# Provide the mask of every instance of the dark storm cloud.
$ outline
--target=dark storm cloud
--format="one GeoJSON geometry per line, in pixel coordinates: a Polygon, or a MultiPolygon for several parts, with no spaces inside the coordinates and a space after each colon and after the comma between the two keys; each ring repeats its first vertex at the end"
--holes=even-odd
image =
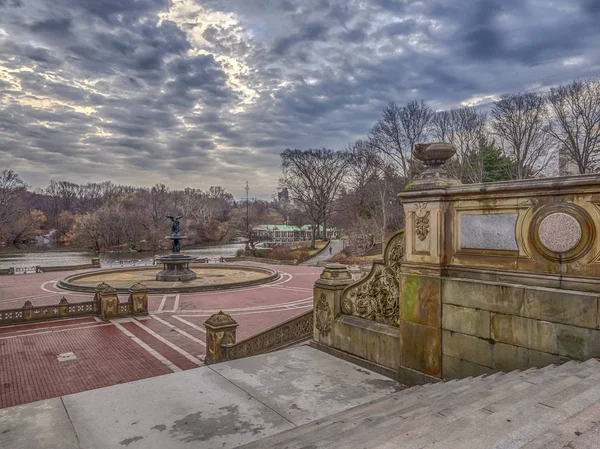
{"type": "Polygon", "coordinates": [[[202,180],[198,188],[221,183],[240,195],[245,177],[252,178],[256,195],[270,196],[279,175],[279,153],[284,147],[343,147],[368,132],[388,100],[426,99],[436,108],[459,106],[462,102],[488,102],[493,95],[528,89],[542,89],[580,77],[597,75],[600,4],[597,0],[560,1],[530,0],[434,0],[423,2],[404,0],[75,0],[0,0],[0,161],[29,177],[30,182],[46,182],[52,177],[82,182],[105,179],[145,185],[170,178],[176,188],[202,180]]]}

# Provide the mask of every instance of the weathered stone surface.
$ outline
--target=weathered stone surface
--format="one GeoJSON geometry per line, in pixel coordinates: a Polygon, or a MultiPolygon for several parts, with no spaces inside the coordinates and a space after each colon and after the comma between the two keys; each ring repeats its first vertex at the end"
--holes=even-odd
{"type": "Polygon", "coordinates": [[[557,324],[555,328],[554,338],[555,342],[555,352],[561,356],[579,360],[586,360],[592,357],[600,357],[600,331],[597,330],[585,329],[577,327],[557,324]]]}
{"type": "Polygon", "coordinates": [[[514,285],[502,285],[498,283],[486,282],[474,280],[466,280],[455,278],[449,279],[447,278],[442,280],[442,300],[443,304],[450,304],[477,309],[508,314],[519,315],[523,305],[523,287],[514,285]]]}
{"type": "Polygon", "coordinates": [[[571,215],[561,212],[553,213],[544,218],[540,224],[538,231],[539,240],[545,247],[551,251],[559,253],[569,251],[577,246],[581,239],[582,235],[582,230],[578,221],[571,215]]]}
{"type": "Polygon", "coordinates": [[[553,345],[553,338],[555,325],[549,322],[501,314],[491,314],[492,339],[496,341],[549,353],[555,353],[553,345]]]}
{"type": "Polygon", "coordinates": [[[7,408],[0,409],[0,447],[8,449],[16,448],[29,449],[80,449],[78,438],[68,413],[63,404],[61,398],[54,398],[7,408]]]}
{"type": "Polygon", "coordinates": [[[462,215],[461,220],[461,248],[472,249],[511,250],[518,250],[518,247],[515,236],[515,228],[518,214],[474,214],[462,215]]]}
{"type": "Polygon", "coordinates": [[[400,354],[400,332],[398,328],[378,323],[368,320],[352,316],[342,315],[334,322],[334,328],[333,332],[334,336],[332,347],[377,364],[394,369],[398,369],[400,354]]]}
{"type": "Polygon", "coordinates": [[[415,275],[403,275],[401,278],[400,319],[403,320],[425,325],[439,327],[441,324],[441,283],[440,278],[415,275]]]}
{"type": "Polygon", "coordinates": [[[485,338],[490,338],[490,312],[446,304],[442,307],[442,328],[448,330],[485,338]]]}
{"type": "Polygon", "coordinates": [[[524,289],[524,297],[522,313],[523,316],[547,321],[572,325],[588,328],[598,329],[598,298],[595,294],[568,290],[561,290],[553,289],[528,287],[524,289]]]}
{"type": "Polygon", "coordinates": [[[398,370],[398,381],[405,385],[411,386],[418,385],[434,383],[441,381],[441,378],[427,375],[423,373],[406,367],[400,366],[398,370]]]}
{"type": "Polygon", "coordinates": [[[495,370],[508,372],[517,369],[526,369],[532,367],[543,367],[554,363],[558,363],[558,356],[542,352],[501,343],[492,344],[492,366],[495,370]]]}
{"type": "Polygon", "coordinates": [[[400,361],[400,365],[416,370],[428,375],[438,377],[441,375],[441,329],[400,320],[400,346],[401,350],[400,361]]]}
{"type": "Polygon", "coordinates": [[[494,372],[497,370],[471,362],[444,354],[442,356],[442,376],[444,380],[458,379],[471,376],[476,377],[485,374],[489,374],[494,372]]]}
{"type": "Polygon", "coordinates": [[[442,330],[442,353],[453,357],[461,359],[481,365],[489,367],[493,367],[491,346],[490,342],[484,339],[455,332],[442,330]]]}

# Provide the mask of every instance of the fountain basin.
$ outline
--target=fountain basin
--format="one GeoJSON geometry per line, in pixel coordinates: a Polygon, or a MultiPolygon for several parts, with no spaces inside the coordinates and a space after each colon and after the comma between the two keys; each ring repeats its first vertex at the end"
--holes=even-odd
{"type": "Polygon", "coordinates": [[[158,257],[157,262],[162,263],[165,269],[156,274],[155,280],[159,281],[179,281],[181,282],[194,280],[197,276],[195,272],[189,268],[189,264],[196,259],[196,257],[179,254],[169,254],[171,255],[158,257]]]}
{"type": "Polygon", "coordinates": [[[131,286],[139,281],[149,288],[151,294],[179,293],[200,292],[233,289],[246,287],[268,283],[279,279],[280,275],[276,270],[264,267],[247,266],[234,264],[200,264],[196,266],[190,265],[189,269],[195,273],[196,278],[189,281],[156,281],[156,275],[161,271],[159,267],[122,268],[93,271],[71,275],[60,280],[57,287],[67,290],[94,293],[97,285],[104,281],[116,289],[118,293],[128,293],[131,286]]]}

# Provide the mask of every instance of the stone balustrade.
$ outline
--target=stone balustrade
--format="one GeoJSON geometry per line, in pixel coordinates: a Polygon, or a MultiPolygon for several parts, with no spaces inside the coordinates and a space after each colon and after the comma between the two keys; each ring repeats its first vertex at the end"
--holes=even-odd
{"type": "Polygon", "coordinates": [[[236,342],[236,331],[238,324],[231,316],[221,312],[213,315],[204,323],[207,337],[207,350],[205,363],[215,363],[257,355],[279,349],[309,338],[313,331],[313,311],[311,310],[241,341],[236,342]]]}
{"type": "Polygon", "coordinates": [[[91,301],[71,303],[64,297],[55,305],[47,306],[34,306],[30,300],[26,301],[22,308],[14,309],[0,310],[0,326],[77,317],[90,316],[98,316],[104,320],[115,318],[139,315],[146,315],[148,311],[148,290],[144,285],[139,283],[134,285],[130,288],[127,302],[120,303],[115,289],[104,283],[97,286],[95,295],[91,301]]]}

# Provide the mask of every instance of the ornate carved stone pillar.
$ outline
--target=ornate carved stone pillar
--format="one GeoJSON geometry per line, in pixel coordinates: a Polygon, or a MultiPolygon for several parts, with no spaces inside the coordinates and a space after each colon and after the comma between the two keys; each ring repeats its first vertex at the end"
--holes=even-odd
{"type": "Polygon", "coordinates": [[[69,314],[69,305],[68,301],[66,297],[62,297],[58,304],[59,316],[63,318],[68,316],[69,314]]]}
{"type": "Polygon", "coordinates": [[[99,306],[100,318],[104,320],[109,320],[113,318],[117,318],[119,315],[119,301],[116,289],[108,285],[101,290],[96,292],[99,297],[99,306]]]}
{"type": "Polygon", "coordinates": [[[353,282],[351,274],[345,265],[337,264],[327,264],[319,279],[315,282],[313,301],[314,299],[314,326],[313,333],[315,341],[332,347],[334,335],[333,328],[335,317],[339,316],[341,309],[341,299],[343,290],[353,282]]]}
{"type": "Polygon", "coordinates": [[[149,289],[143,284],[138,282],[132,286],[129,290],[129,296],[128,300],[129,304],[129,308],[132,315],[141,315],[148,314],[148,295],[149,289]]]}
{"type": "Polygon", "coordinates": [[[209,364],[224,361],[226,360],[226,352],[222,345],[231,344],[236,343],[236,331],[238,324],[231,316],[221,311],[209,317],[204,323],[206,330],[206,352],[205,363],[209,364]]]}
{"type": "Polygon", "coordinates": [[[461,183],[447,175],[441,166],[456,152],[452,145],[443,143],[422,144],[415,148],[414,157],[426,163],[427,168],[420,178],[413,182],[408,190],[399,194],[405,213],[405,249],[400,278],[401,301],[400,308],[400,380],[408,384],[416,384],[442,378],[441,331],[441,279],[445,258],[445,247],[449,232],[446,228],[446,218],[447,202],[445,192],[446,188],[461,183]]]}

